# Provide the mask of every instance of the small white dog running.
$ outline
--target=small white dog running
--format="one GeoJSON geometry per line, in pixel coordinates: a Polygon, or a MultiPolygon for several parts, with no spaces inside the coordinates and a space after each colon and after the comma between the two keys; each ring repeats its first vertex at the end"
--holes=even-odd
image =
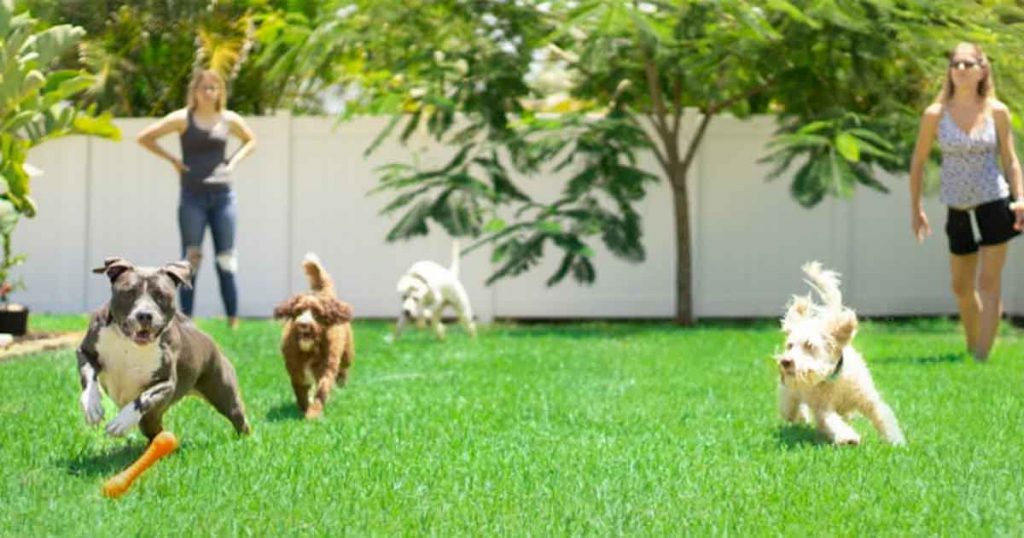
{"type": "Polygon", "coordinates": [[[863,357],[851,346],[858,324],[854,311],[842,305],[839,275],[832,271],[823,270],[820,262],[810,262],[801,267],[808,278],[807,283],[817,292],[824,304],[815,304],[810,296],[793,296],[781,325],[786,337],[785,350],[775,357],[780,373],[780,410],[783,419],[790,422],[814,420],[818,428],[831,443],[857,445],[861,438],[846,420],[858,411],[868,418],[886,441],[896,445],[905,444],[904,436],[891,409],[882,399],[874,384],[863,357]]]}
{"type": "Polygon", "coordinates": [[[401,310],[396,324],[394,338],[398,339],[407,320],[412,319],[420,329],[429,321],[438,339],[445,339],[445,328],[442,322],[442,316],[446,307],[451,306],[455,311],[458,318],[472,337],[476,337],[476,328],[469,299],[464,287],[459,280],[460,252],[459,242],[455,240],[452,247],[452,258],[450,267],[446,268],[433,261],[421,261],[414,263],[398,281],[397,290],[402,299],[401,310]]]}

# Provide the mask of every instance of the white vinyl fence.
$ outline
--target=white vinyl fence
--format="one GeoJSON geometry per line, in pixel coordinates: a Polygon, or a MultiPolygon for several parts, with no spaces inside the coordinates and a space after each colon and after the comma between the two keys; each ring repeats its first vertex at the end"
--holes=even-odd
{"type": "MultiPolygon", "coordinates": [[[[892,193],[886,196],[861,187],[852,200],[827,200],[811,211],[801,208],[790,198],[788,181],[765,182],[766,167],[758,163],[773,127],[771,117],[742,121],[722,116],[713,120],[691,173],[695,312],[702,317],[778,316],[790,294],[806,292],[798,267],[815,258],[844,274],[846,301],[864,315],[952,313],[956,307],[949,291],[943,208],[932,198],[926,205],[935,235],[919,246],[909,231],[909,203],[905,176],[887,179],[892,193]]],[[[435,259],[447,266],[451,243],[440,228],[424,239],[390,245],[383,240],[392,222],[378,213],[388,196],[367,194],[377,183],[376,166],[397,161],[441,162],[451,151],[420,140],[406,147],[390,140],[368,158],[362,154],[388,119],[371,117],[337,125],[335,118],[279,116],[250,118],[259,146],[237,170],[240,313],[244,316],[269,316],[276,303],[306,286],[299,263],[305,251],[316,251],[334,277],[341,297],[354,305],[358,317],[392,317],[399,307],[394,286],[401,273],[417,259],[435,259]]],[[[89,272],[107,256],[123,256],[140,265],[157,265],[180,257],[176,213],[178,184],[172,167],[140,148],[134,137],[150,119],[117,120],[125,138],[120,143],[74,136],[45,144],[31,152],[29,161],[46,172],[32,183],[39,216],[24,220],[14,236],[14,251],[28,254],[27,264],[15,270],[28,286],[14,297],[35,311],[72,313],[95,309],[109,296],[107,279],[89,272]]],[[[622,262],[598,247],[596,284],[583,287],[570,280],[550,289],[543,284],[558,262],[553,251],[542,265],[526,275],[488,287],[482,283],[492,270],[484,248],[463,259],[462,274],[479,318],[666,318],[674,315],[674,236],[670,190],[664,182],[653,187],[641,205],[647,261],[639,265],[622,262]]],[[[213,264],[212,243],[207,235],[196,301],[197,315],[223,314],[213,264]]],[[[1003,291],[1010,314],[1024,313],[1018,246],[1012,247],[1003,291]]],[[[526,191],[542,199],[553,198],[563,184],[557,176],[526,179],[526,191]]],[[[172,135],[161,141],[168,150],[178,151],[178,142],[172,135]]],[[[643,164],[657,172],[652,155],[643,164]]]]}

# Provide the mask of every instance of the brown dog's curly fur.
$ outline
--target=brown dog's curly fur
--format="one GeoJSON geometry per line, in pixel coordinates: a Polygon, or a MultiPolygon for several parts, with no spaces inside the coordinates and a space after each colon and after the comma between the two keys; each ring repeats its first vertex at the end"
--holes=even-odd
{"type": "Polygon", "coordinates": [[[351,325],[352,307],[336,298],[332,280],[314,255],[307,255],[303,265],[310,284],[311,292],[294,295],[274,309],[275,318],[287,320],[282,333],[281,349],[299,410],[309,419],[319,417],[334,385],[344,386],[354,357],[354,343],[351,325]],[[314,383],[316,388],[310,403],[310,392],[314,383]],[[306,311],[312,316],[301,319],[306,311]]]}

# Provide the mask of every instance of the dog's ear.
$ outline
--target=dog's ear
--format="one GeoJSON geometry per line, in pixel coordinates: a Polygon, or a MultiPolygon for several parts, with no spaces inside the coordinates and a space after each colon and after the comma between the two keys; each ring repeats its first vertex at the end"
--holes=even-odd
{"type": "Polygon", "coordinates": [[[842,349],[851,342],[858,327],[858,321],[855,312],[847,307],[829,318],[827,329],[838,349],[842,349]]]}
{"type": "Polygon", "coordinates": [[[411,288],[415,285],[416,279],[408,275],[403,275],[399,280],[396,287],[396,291],[400,294],[404,294],[411,288]]]}
{"type": "Polygon", "coordinates": [[[192,266],[186,261],[178,261],[170,263],[164,265],[160,270],[168,275],[176,285],[191,289],[192,266]]]}
{"type": "Polygon", "coordinates": [[[332,325],[344,323],[351,321],[353,314],[352,309],[350,305],[337,299],[331,298],[324,298],[324,310],[323,314],[327,325],[332,325]]]}
{"type": "Polygon", "coordinates": [[[292,313],[294,309],[294,304],[297,299],[297,296],[293,296],[277,305],[274,310],[273,315],[275,319],[283,319],[292,317],[292,313]]]}
{"type": "Polygon", "coordinates": [[[809,296],[793,296],[790,302],[786,313],[781,323],[783,332],[791,332],[796,325],[810,315],[812,307],[812,303],[809,296]]]}
{"type": "Polygon", "coordinates": [[[134,269],[134,265],[129,261],[119,257],[113,257],[104,259],[104,266],[92,269],[92,272],[99,274],[104,273],[106,274],[112,283],[122,274],[127,271],[134,269]]]}

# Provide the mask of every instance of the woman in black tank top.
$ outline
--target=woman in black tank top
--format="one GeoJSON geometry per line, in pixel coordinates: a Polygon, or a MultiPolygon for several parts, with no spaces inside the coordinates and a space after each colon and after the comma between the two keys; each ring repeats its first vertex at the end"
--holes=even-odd
{"type": "Polygon", "coordinates": [[[255,136],[240,116],[226,109],[226,89],[223,79],[214,71],[206,70],[197,73],[190,84],[187,107],[174,112],[144,129],[138,136],[139,143],[174,166],[179,175],[180,191],[178,218],[183,255],[193,267],[192,289],[181,288],[181,309],[186,315],[192,316],[196,274],[202,260],[202,243],[206,228],[210,228],[214,244],[215,264],[228,323],[233,328],[237,326],[238,295],[236,277],[238,263],[234,245],[237,216],[236,197],[232,185],[232,176],[237,163],[247,156],[255,145],[255,136]],[[181,159],[163,149],[157,142],[158,138],[173,132],[180,134],[181,159]],[[226,154],[227,141],[233,135],[243,143],[229,158],[226,154]]]}

